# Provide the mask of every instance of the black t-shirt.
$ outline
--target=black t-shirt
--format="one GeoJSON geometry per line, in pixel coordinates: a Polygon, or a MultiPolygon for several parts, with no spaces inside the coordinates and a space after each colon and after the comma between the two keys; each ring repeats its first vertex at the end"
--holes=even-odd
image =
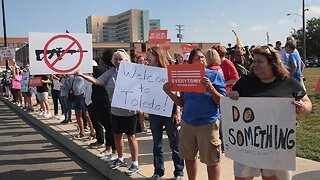
{"type": "MultiPolygon", "coordinates": [[[[104,103],[106,105],[111,106],[109,101],[109,97],[107,92],[103,86],[99,86],[92,84],[92,94],[91,99],[93,103],[104,103]]],[[[101,66],[94,66],[93,69],[93,77],[96,78],[97,78],[104,73],[107,69],[105,67],[101,66]]]]}
{"type": "Polygon", "coordinates": [[[292,98],[293,96],[296,100],[300,100],[304,95],[305,97],[306,93],[302,86],[296,81],[290,78],[285,78],[287,79],[281,80],[277,79],[272,82],[268,83],[264,83],[260,81],[257,77],[253,77],[248,75],[239,79],[236,83],[231,89],[238,92],[240,97],[287,97],[292,98]]]}
{"type": "MultiPolygon", "coordinates": [[[[42,86],[37,86],[37,92],[41,93],[44,92],[48,92],[49,88],[48,87],[48,83],[42,83],[42,86]]],[[[46,75],[37,75],[34,77],[42,77],[42,80],[47,80],[50,78],[46,75]]]]}

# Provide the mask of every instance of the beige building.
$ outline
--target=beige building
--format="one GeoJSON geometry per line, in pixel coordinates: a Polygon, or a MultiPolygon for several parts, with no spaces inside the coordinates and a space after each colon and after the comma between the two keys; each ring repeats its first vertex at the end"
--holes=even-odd
{"type": "Polygon", "coordinates": [[[86,29],[87,33],[92,33],[93,42],[144,42],[148,40],[148,33],[150,29],[150,24],[153,29],[156,28],[160,29],[160,19],[154,20],[149,20],[149,11],[147,10],[130,9],[130,10],[114,16],[89,16],[86,20],[86,29]]]}

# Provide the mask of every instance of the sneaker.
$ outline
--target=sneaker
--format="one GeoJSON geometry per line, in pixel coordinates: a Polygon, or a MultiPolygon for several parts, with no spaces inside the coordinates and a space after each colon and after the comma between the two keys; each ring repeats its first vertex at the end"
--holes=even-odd
{"type": "Polygon", "coordinates": [[[182,180],[183,178],[183,176],[178,176],[180,175],[176,176],[175,175],[174,180],[182,180]]]}
{"type": "Polygon", "coordinates": [[[140,167],[133,164],[128,168],[128,170],[126,172],[127,175],[130,176],[135,174],[139,172],[140,172],[141,168],[140,170],[140,167]]]}
{"type": "Polygon", "coordinates": [[[118,159],[110,166],[109,167],[114,170],[119,168],[120,167],[126,167],[127,163],[125,159],[122,161],[121,161],[118,159]]]}
{"type": "Polygon", "coordinates": [[[68,124],[69,122],[70,121],[63,120],[63,121],[59,123],[61,124],[68,124]]]}
{"type": "Polygon", "coordinates": [[[112,154],[114,153],[110,154],[103,158],[104,161],[108,162],[113,161],[118,159],[118,155],[116,154],[112,154]]]}
{"type": "MultiPolygon", "coordinates": [[[[109,156],[111,153],[109,151],[105,150],[101,152],[96,155],[101,158],[102,158],[106,156],[109,156]]],[[[90,145],[91,147],[91,144],[90,145]]]]}
{"type": "Polygon", "coordinates": [[[61,115],[59,119],[60,120],[65,120],[65,116],[63,115],[61,115]]]}
{"type": "Polygon", "coordinates": [[[57,115],[52,116],[56,119],[59,119],[59,116],[57,115]]]}
{"type": "Polygon", "coordinates": [[[153,176],[148,179],[153,180],[159,180],[163,178],[165,176],[161,176],[157,174],[153,174],[153,176]]]}
{"type": "Polygon", "coordinates": [[[44,113],[43,117],[48,119],[53,117],[51,115],[48,111],[47,113],[44,113]]]}
{"type": "Polygon", "coordinates": [[[43,116],[45,112],[39,112],[37,115],[41,117],[43,117],[43,116]]]}
{"type": "Polygon", "coordinates": [[[104,147],[104,143],[98,143],[97,141],[95,142],[89,144],[91,145],[88,145],[92,148],[96,148],[94,149],[104,147]]]}

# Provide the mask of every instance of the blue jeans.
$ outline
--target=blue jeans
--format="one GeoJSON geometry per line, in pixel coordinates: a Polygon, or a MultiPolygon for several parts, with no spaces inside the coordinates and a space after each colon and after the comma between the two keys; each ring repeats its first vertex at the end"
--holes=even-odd
{"type": "Polygon", "coordinates": [[[61,103],[63,110],[64,108],[65,121],[71,121],[71,102],[70,104],[69,100],[67,96],[60,96],[61,103]]]}
{"type": "Polygon", "coordinates": [[[177,141],[177,128],[174,121],[173,121],[171,117],[167,117],[149,114],[150,126],[152,132],[153,140],[153,145],[154,167],[154,173],[158,175],[163,176],[165,171],[164,165],[164,161],[162,145],[163,139],[163,127],[165,126],[169,141],[171,150],[172,150],[172,159],[174,163],[175,170],[174,171],[174,176],[183,176],[184,162],[184,161],[179,155],[179,153],[177,141]]]}

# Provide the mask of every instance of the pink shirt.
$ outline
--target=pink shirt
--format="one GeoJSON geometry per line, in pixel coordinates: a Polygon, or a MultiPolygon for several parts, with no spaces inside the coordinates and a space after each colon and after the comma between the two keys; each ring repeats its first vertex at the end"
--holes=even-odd
{"type": "MultiPolygon", "coordinates": [[[[224,76],[226,82],[232,79],[234,79],[238,80],[239,78],[239,76],[236,69],[234,65],[231,61],[226,58],[225,57],[221,65],[220,66],[222,69],[224,76]]],[[[232,87],[235,83],[228,85],[226,85],[226,92],[229,92],[230,91],[232,87]]]]}
{"type": "Polygon", "coordinates": [[[21,89],[21,85],[22,75],[15,75],[15,78],[12,83],[12,89],[21,89]]]}

